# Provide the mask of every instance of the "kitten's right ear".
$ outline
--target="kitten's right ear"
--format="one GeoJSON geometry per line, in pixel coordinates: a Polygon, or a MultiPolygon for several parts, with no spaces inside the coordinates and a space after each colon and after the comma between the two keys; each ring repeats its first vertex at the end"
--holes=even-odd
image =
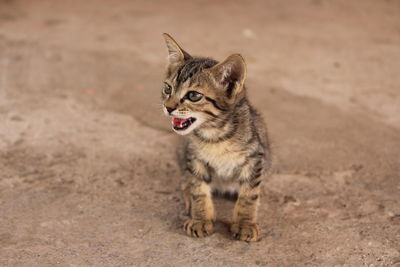
{"type": "Polygon", "coordinates": [[[218,88],[223,89],[227,98],[235,100],[236,96],[240,95],[244,90],[244,83],[246,76],[246,64],[243,58],[240,54],[233,54],[227,58],[222,62],[208,69],[203,70],[209,73],[213,78],[218,88]]]}
{"type": "Polygon", "coordinates": [[[191,56],[179,46],[175,40],[168,34],[163,32],[163,36],[165,40],[168,49],[169,57],[168,55],[169,63],[172,64],[181,63],[191,58],[191,56]]]}

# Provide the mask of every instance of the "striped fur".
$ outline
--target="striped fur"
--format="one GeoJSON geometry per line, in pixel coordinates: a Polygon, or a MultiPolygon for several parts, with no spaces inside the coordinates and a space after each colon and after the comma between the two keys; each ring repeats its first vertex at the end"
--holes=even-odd
{"type": "Polygon", "coordinates": [[[179,163],[184,173],[183,191],[186,209],[191,216],[184,224],[184,230],[189,236],[200,237],[206,236],[212,233],[215,214],[212,197],[218,195],[233,196],[237,198],[233,214],[233,222],[230,228],[234,238],[247,241],[256,241],[259,235],[259,230],[256,222],[257,208],[260,198],[260,187],[262,179],[270,167],[270,152],[265,125],[261,117],[248,101],[244,82],[246,74],[245,64],[241,55],[233,55],[220,63],[210,58],[192,57],[186,52],[168,35],[164,34],[169,52],[169,63],[165,83],[172,88],[170,94],[163,92],[162,98],[165,108],[173,109],[172,116],[194,116],[199,123],[191,125],[191,130],[186,131],[179,154],[179,163]],[[194,103],[186,97],[191,90],[202,94],[202,99],[194,103]]]}

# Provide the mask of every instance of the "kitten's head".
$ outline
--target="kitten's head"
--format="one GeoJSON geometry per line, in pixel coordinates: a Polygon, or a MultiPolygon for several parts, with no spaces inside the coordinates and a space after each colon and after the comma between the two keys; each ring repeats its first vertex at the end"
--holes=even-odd
{"type": "Polygon", "coordinates": [[[230,112],[236,103],[245,96],[244,83],[246,75],[246,66],[242,57],[238,54],[231,55],[221,63],[209,58],[193,57],[181,48],[172,37],[167,34],[163,34],[167,45],[169,55],[168,58],[169,62],[166,77],[162,94],[163,107],[165,114],[172,117],[172,127],[174,131],[184,136],[199,127],[212,127],[218,125],[216,122],[223,119],[224,115],[230,112]]]}

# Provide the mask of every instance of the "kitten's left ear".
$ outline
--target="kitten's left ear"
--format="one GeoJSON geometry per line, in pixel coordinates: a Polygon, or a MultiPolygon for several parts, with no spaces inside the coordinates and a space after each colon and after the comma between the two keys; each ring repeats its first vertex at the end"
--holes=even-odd
{"type": "Polygon", "coordinates": [[[190,59],[191,57],[188,53],[181,48],[178,44],[169,34],[163,32],[163,36],[165,40],[168,49],[169,57],[168,55],[169,63],[171,64],[182,63],[186,60],[190,59]]]}
{"type": "Polygon", "coordinates": [[[219,87],[225,90],[225,94],[230,100],[243,91],[244,83],[246,76],[246,64],[243,58],[240,54],[233,54],[226,59],[222,62],[208,69],[203,70],[209,72],[219,87]]]}

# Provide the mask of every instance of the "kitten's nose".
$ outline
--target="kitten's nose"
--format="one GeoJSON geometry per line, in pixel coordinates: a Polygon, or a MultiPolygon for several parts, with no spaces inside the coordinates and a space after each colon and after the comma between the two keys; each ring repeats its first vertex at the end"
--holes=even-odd
{"type": "Polygon", "coordinates": [[[167,110],[170,115],[176,108],[167,107],[166,105],[166,110],[167,110]]]}

